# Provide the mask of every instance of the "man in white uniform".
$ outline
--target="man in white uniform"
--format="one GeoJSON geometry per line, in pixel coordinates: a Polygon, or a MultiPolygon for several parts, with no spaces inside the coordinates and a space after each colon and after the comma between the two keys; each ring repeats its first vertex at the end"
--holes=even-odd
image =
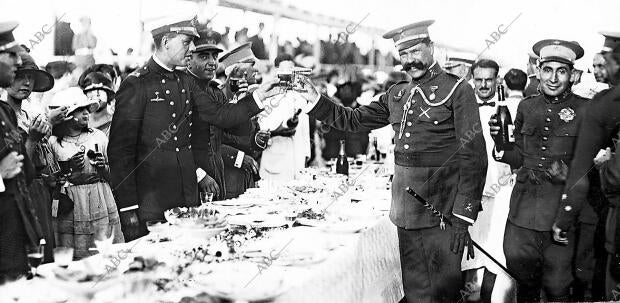
{"type": "MultiPolygon", "coordinates": [[[[482,59],[476,62],[472,67],[473,81],[480,114],[481,128],[485,138],[488,161],[487,175],[482,200],[482,210],[479,214],[478,219],[470,229],[470,233],[474,239],[498,261],[505,265],[505,258],[503,250],[504,231],[508,213],[510,196],[514,182],[512,172],[509,165],[495,161],[492,156],[493,140],[490,136],[488,122],[492,115],[496,114],[499,105],[497,91],[499,66],[495,61],[482,59]]],[[[482,296],[484,302],[505,302],[510,298],[514,298],[513,284],[509,276],[498,266],[481,253],[477,253],[474,259],[467,260],[464,256],[462,263],[462,271],[470,270],[465,288],[467,293],[471,293],[469,300],[482,296]]],[[[504,101],[508,108],[512,117],[516,117],[518,102],[522,99],[527,77],[523,71],[512,69],[506,73],[504,78],[506,86],[506,100],[504,101]]]]}

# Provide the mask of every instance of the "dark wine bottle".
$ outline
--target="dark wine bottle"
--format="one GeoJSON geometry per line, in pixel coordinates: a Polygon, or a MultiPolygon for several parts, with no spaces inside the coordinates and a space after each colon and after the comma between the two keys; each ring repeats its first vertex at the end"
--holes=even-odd
{"type": "Polygon", "coordinates": [[[349,172],[349,165],[347,157],[345,151],[345,140],[340,140],[340,149],[336,164],[336,173],[346,175],[348,176],[349,172]]]}
{"type": "Polygon", "coordinates": [[[375,152],[374,158],[375,156],[375,161],[379,162],[380,160],[381,162],[381,153],[379,149],[378,148],[378,138],[376,137],[374,137],[373,140],[374,154],[375,152]]]}
{"type": "Polygon", "coordinates": [[[302,110],[300,109],[298,109],[295,113],[292,118],[288,119],[286,123],[288,128],[294,128],[298,125],[299,121],[298,117],[302,110]]]}
{"type": "Polygon", "coordinates": [[[500,128],[495,140],[497,150],[504,150],[504,151],[513,149],[515,140],[514,135],[514,124],[509,110],[505,100],[504,87],[500,84],[497,89],[498,89],[498,106],[497,110],[496,115],[500,128]]]}

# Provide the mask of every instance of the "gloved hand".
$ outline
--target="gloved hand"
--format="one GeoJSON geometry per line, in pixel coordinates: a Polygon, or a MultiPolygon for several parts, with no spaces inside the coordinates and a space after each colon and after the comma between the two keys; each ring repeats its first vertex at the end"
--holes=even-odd
{"type": "Polygon", "coordinates": [[[467,259],[474,258],[474,250],[473,243],[471,239],[469,234],[468,229],[471,224],[459,218],[455,217],[453,219],[453,233],[451,243],[451,249],[453,253],[463,256],[462,255],[466,246],[468,254],[467,259]]]}

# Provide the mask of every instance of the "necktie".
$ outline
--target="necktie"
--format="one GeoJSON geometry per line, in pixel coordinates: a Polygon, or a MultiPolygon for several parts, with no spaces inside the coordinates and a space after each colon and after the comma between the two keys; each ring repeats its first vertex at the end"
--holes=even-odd
{"type": "Polygon", "coordinates": [[[494,107],[496,103],[494,101],[490,101],[490,102],[485,101],[481,103],[478,103],[479,107],[485,106],[489,106],[494,107]]]}

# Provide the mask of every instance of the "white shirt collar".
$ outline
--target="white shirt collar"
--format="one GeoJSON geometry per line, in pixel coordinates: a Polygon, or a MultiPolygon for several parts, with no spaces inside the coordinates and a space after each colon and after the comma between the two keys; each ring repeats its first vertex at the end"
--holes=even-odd
{"type": "Polygon", "coordinates": [[[525,97],[524,96],[522,91],[511,91],[511,92],[508,97],[509,98],[516,97],[521,98],[525,97]]]}
{"type": "Polygon", "coordinates": [[[168,71],[173,72],[173,69],[170,68],[159,59],[156,55],[157,54],[153,54],[153,59],[155,62],[156,63],[163,68],[168,71]]]}

